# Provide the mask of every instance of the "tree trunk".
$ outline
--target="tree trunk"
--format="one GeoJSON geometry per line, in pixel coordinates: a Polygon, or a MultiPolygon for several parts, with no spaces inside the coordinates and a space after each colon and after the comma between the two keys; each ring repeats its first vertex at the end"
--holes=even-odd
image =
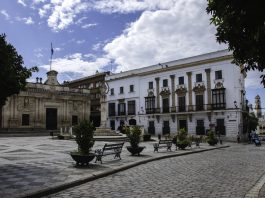
{"type": "Polygon", "coordinates": [[[0,128],[2,128],[2,111],[3,107],[4,106],[0,105],[0,128]]]}

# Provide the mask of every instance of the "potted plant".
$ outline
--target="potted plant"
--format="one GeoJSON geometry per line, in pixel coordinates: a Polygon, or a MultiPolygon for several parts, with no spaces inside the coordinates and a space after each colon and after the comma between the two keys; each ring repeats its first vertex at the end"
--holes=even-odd
{"type": "Polygon", "coordinates": [[[188,134],[184,128],[182,128],[177,135],[177,145],[179,149],[184,150],[189,144],[190,146],[190,142],[188,138],[188,134]]]}
{"type": "Polygon", "coordinates": [[[135,126],[130,127],[126,127],[126,134],[129,140],[130,146],[128,146],[126,147],[129,152],[133,155],[137,155],[136,154],[139,156],[141,152],[142,152],[145,147],[143,146],[139,146],[141,135],[141,130],[140,126],[135,125],[135,126]]]}
{"type": "Polygon", "coordinates": [[[194,136],[193,139],[196,145],[196,147],[199,147],[202,140],[201,136],[194,136]]]}
{"type": "Polygon", "coordinates": [[[212,146],[216,145],[218,142],[218,140],[215,135],[213,131],[210,130],[207,134],[206,140],[209,145],[212,146]]]}
{"type": "Polygon", "coordinates": [[[72,158],[75,160],[77,165],[82,165],[87,164],[94,159],[95,155],[95,153],[90,152],[94,144],[93,136],[94,134],[95,128],[92,123],[86,120],[82,121],[77,125],[75,127],[74,125],[73,132],[75,136],[75,140],[78,145],[78,150],[70,153],[72,158]]]}

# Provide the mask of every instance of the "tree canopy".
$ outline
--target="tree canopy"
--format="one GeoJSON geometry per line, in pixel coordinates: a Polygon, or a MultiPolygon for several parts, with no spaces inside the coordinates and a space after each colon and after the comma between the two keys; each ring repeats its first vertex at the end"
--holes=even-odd
{"type": "MultiPolygon", "coordinates": [[[[264,2],[259,0],[248,0],[244,1],[240,0],[208,0],[207,13],[212,15],[211,19],[211,23],[215,25],[217,30],[216,37],[218,42],[228,44],[229,50],[233,51],[234,58],[233,63],[239,66],[244,66],[244,69],[246,72],[250,70],[257,70],[261,72],[265,69],[265,21],[264,2]]],[[[264,87],[265,87],[265,76],[262,72],[260,77],[264,87]]]]}
{"type": "Polygon", "coordinates": [[[35,67],[29,69],[23,66],[24,62],[22,56],[18,54],[15,48],[9,43],[7,43],[5,34],[1,34],[0,37],[0,93],[1,91],[0,98],[0,108],[4,105],[7,98],[8,97],[14,94],[18,94],[20,90],[24,89],[26,85],[26,79],[30,77],[33,74],[31,73],[36,71],[39,70],[35,67]]]}

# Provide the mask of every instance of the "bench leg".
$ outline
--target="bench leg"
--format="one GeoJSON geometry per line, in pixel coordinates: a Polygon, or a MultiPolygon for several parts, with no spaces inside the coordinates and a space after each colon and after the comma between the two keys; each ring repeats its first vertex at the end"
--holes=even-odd
{"type": "Polygon", "coordinates": [[[96,158],[95,162],[96,164],[99,160],[100,161],[102,165],[102,156],[101,155],[97,155],[96,158]]]}
{"type": "Polygon", "coordinates": [[[114,159],[117,158],[121,159],[120,153],[116,153],[114,157],[114,159]]]}
{"type": "Polygon", "coordinates": [[[168,146],[167,150],[169,151],[173,151],[171,149],[171,146],[168,146]]]}
{"type": "Polygon", "coordinates": [[[158,153],[158,147],[154,147],[154,152],[156,152],[157,151],[158,153]]]}

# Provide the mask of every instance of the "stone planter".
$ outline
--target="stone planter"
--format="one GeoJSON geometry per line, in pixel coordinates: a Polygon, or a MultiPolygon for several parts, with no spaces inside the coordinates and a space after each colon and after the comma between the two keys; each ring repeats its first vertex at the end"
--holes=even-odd
{"type": "Polygon", "coordinates": [[[76,165],[82,165],[80,166],[87,165],[88,165],[90,161],[91,161],[95,158],[95,154],[93,153],[89,153],[88,155],[84,155],[78,152],[71,152],[70,154],[72,158],[76,163],[76,165]]]}
{"type": "Polygon", "coordinates": [[[130,146],[128,146],[126,147],[129,152],[133,155],[136,155],[136,153],[139,157],[140,155],[140,154],[143,150],[145,147],[143,146],[134,147],[130,146]]]}
{"type": "Polygon", "coordinates": [[[209,140],[207,141],[210,146],[215,146],[218,142],[218,140],[209,140]]]}
{"type": "Polygon", "coordinates": [[[177,147],[182,150],[186,150],[184,149],[190,144],[177,144],[177,147]]]}

